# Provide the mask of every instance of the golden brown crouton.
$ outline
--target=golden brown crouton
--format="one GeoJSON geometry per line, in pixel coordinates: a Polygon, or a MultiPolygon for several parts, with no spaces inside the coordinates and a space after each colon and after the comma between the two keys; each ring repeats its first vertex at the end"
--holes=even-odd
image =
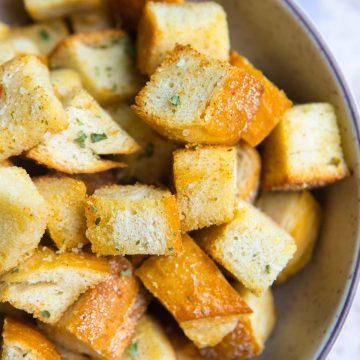
{"type": "Polygon", "coordinates": [[[321,208],[310,192],[306,191],[300,192],[276,192],[262,193],[256,204],[262,211],[270,217],[290,234],[292,235],[296,243],[297,249],[294,255],[285,268],[278,276],[276,282],[278,284],[282,283],[295,274],[307,265],[311,258],[314,246],[319,232],[321,220],[321,208]]]}
{"type": "Polygon", "coordinates": [[[86,185],[81,181],[70,178],[59,178],[44,176],[35,179],[34,182],[38,190],[46,201],[50,211],[50,215],[48,219],[47,226],[50,236],[60,251],[69,250],[76,248],[80,248],[88,242],[85,235],[86,227],[86,223],[84,209],[86,193],[86,185]]]}
{"type": "Polygon", "coordinates": [[[43,140],[45,133],[55,133],[60,131],[68,126],[66,114],[61,104],[55,95],[50,83],[49,74],[48,69],[41,62],[38,58],[32,55],[24,55],[17,57],[1,66],[0,71],[1,98],[0,105],[0,161],[12,156],[16,155],[37,145],[43,140]]]}
{"type": "Polygon", "coordinates": [[[61,358],[54,345],[34,327],[24,322],[7,317],[5,320],[2,335],[3,341],[1,359],[4,360],[18,360],[27,358],[37,360],[60,360],[61,358]]]}
{"type": "Polygon", "coordinates": [[[99,8],[101,5],[101,0],[35,0],[24,0],[25,7],[27,11],[33,19],[38,20],[43,20],[65,16],[75,12],[80,12],[93,9],[99,8]]]}
{"type": "Polygon", "coordinates": [[[218,225],[231,220],[234,215],[235,205],[237,192],[236,183],[236,174],[237,170],[236,159],[236,151],[234,147],[189,145],[186,149],[179,149],[174,152],[174,162],[173,167],[175,188],[181,223],[181,228],[183,232],[194,230],[213,225],[218,225]]]}
{"type": "Polygon", "coordinates": [[[84,354],[97,359],[112,360],[118,360],[130,342],[136,325],[146,308],[147,302],[139,286],[139,282],[133,274],[131,264],[124,258],[118,257],[110,260],[112,274],[110,278],[84,293],[65,313],[62,317],[54,326],[46,325],[41,325],[49,337],[72,351],[84,354]]]}
{"type": "Polygon", "coordinates": [[[234,51],[232,51],[230,55],[230,63],[235,66],[245,71],[264,84],[264,91],[259,108],[248,127],[243,133],[242,138],[252,146],[256,146],[263,141],[265,137],[269,135],[272,130],[278,123],[285,112],[292,106],[292,102],[288,99],[283,91],[279,89],[269,80],[265,77],[261,71],[257,69],[245,58],[234,51]]]}
{"type": "Polygon", "coordinates": [[[292,190],[322,186],[336,181],[348,176],[349,171],[344,159],[336,116],[333,106],[327,103],[314,103],[295,106],[286,112],[278,125],[264,143],[262,185],[263,189],[288,189],[292,190]]]}
{"type": "Polygon", "coordinates": [[[140,71],[149,75],[153,74],[155,70],[162,62],[169,51],[173,50],[176,44],[189,45],[201,53],[219,60],[226,61],[229,59],[229,37],[226,14],[221,6],[215,2],[189,3],[175,4],[163,2],[147,2],[144,9],[142,17],[139,23],[137,45],[137,61],[140,71]]]}
{"type": "Polygon", "coordinates": [[[110,267],[107,261],[90,254],[82,253],[72,253],[66,252],[58,254],[47,248],[43,247],[38,249],[33,256],[26,261],[22,263],[0,278],[0,301],[4,302],[7,301],[15,307],[26,311],[44,322],[51,324],[56,323],[71,304],[75,302],[79,295],[98,283],[106,280],[110,275],[110,267]]]}
{"type": "Polygon", "coordinates": [[[260,102],[262,91],[262,85],[254,78],[243,71],[226,63],[207,57],[188,46],[177,45],[175,49],[167,55],[163,63],[157,69],[150,80],[137,96],[135,100],[136,104],[132,106],[133,111],[162,135],[170,139],[185,143],[224,144],[228,145],[236,143],[257,109],[260,102]]]}
{"type": "Polygon", "coordinates": [[[232,221],[226,224],[205,229],[196,234],[196,239],[206,251],[238,280],[242,283],[249,289],[259,296],[265,292],[295,253],[296,247],[293,238],[268,217],[250,204],[239,200],[238,208],[232,221]]]}
{"type": "Polygon", "coordinates": [[[129,38],[124,32],[117,30],[104,30],[90,33],[72,35],[68,37],[61,43],[57,47],[50,56],[50,63],[52,68],[70,68],[78,72],[85,88],[95,99],[101,103],[109,103],[130,98],[136,94],[140,88],[143,82],[142,78],[138,73],[135,67],[133,56],[133,50],[131,42],[129,38]]]}
{"type": "Polygon", "coordinates": [[[125,186],[115,185],[97,189],[93,195],[88,198],[85,210],[87,222],[87,235],[92,245],[92,251],[102,255],[124,255],[147,254],[166,255],[178,253],[181,249],[180,226],[175,196],[166,190],[139,184],[125,186]]]}
{"type": "Polygon", "coordinates": [[[63,102],[67,103],[69,98],[80,89],[82,88],[82,84],[81,79],[79,75],[76,71],[69,69],[60,69],[56,70],[52,70],[50,73],[50,79],[55,93],[58,98],[63,102]]]}
{"type": "Polygon", "coordinates": [[[24,169],[17,167],[0,167],[0,269],[0,273],[9,270],[20,263],[30,255],[38,245],[45,231],[48,214],[48,211],[46,203],[39,193],[24,169]]]}
{"type": "Polygon", "coordinates": [[[240,314],[249,313],[250,310],[242,299],[230,285],[212,261],[194,242],[188,235],[183,235],[183,249],[177,256],[159,257],[150,257],[135,271],[147,289],[157,297],[176,319],[188,337],[199,347],[216,345],[224,336],[235,328],[240,314]]]}

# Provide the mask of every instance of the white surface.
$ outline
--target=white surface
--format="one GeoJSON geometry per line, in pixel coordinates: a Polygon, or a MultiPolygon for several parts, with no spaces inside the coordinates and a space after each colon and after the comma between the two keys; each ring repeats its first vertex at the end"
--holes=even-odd
{"type": "MultiPolygon", "coordinates": [[[[316,25],[332,51],[344,74],[351,86],[358,104],[360,104],[360,0],[296,0],[305,10],[316,25]]],[[[344,326],[334,346],[327,359],[330,360],[356,360],[360,359],[360,292],[358,289],[354,302],[344,326]]]]}

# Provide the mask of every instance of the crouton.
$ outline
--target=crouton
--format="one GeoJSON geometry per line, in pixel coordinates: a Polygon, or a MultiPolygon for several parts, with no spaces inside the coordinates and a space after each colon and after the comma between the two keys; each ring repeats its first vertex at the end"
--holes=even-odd
{"type": "Polygon", "coordinates": [[[45,0],[24,0],[25,8],[30,15],[34,20],[44,20],[54,18],[62,17],[70,14],[76,12],[80,12],[95,9],[101,7],[101,0],[45,0]]]}
{"type": "Polygon", "coordinates": [[[244,301],[230,285],[212,261],[194,242],[186,233],[182,238],[183,242],[183,249],[177,256],[161,257],[149,257],[136,271],[144,285],[154,296],[158,298],[174,317],[187,335],[198,347],[213,346],[220,342],[223,337],[234,329],[241,314],[252,312],[244,301]]]}
{"type": "Polygon", "coordinates": [[[84,209],[86,193],[86,187],[83,182],[70,178],[57,178],[46,176],[35,178],[34,182],[38,190],[46,201],[50,211],[50,215],[48,219],[47,226],[49,233],[59,250],[63,251],[75,248],[80,248],[88,242],[85,235],[86,227],[86,223],[84,209]]]}
{"type": "Polygon", "coordinates": [[[196,234],[196,239],[206,251],[238,280],[254,293],[260,297],[274,281],[278,275],[284,268],[295,252],[296,246],[293,238],[268,217],[250,204],[239,200],[238,208],[232,221],[226,224],[216,227],[205,229],[196,234]]]}
{"type": "Polygon", "coordinates": [[[2,334],[3,342],[1,360],[17,360],[29,358],[29,359],[44,360],[61,360],[60,354],[56,350],[54,345],[34,327],[24,322],[7,317],[4,321],[4,325],[2,334]]]}
{"type": "Polygon", "coordinates": [[[82,84],[81,79],[79,75],[76,71],[69,69],[57,69],[59,70],[54,70],[50,72],[50,78],[52,86],[56,95],[62,102],[66,102],[74,93],[78,91],[82,88],[82,84]]]}
{"type": "Polygon", "coordinates": [[[134,65],[133,52],[131,41],[124,32],[117,30],[104,30],[83,34],[79,34],[73,35],[65,39],[53,52],[50,57],[50,63],[52,68],[70,68],[77,71],[81,77],[85,89],[101,103],[109,103],[130,98],[136,94],[140,88],[143,82],[142,78],[138,73],[134,65]]]}
{"type": "Polygon", "coordinates": [[[263,83],[264,87],[264,91],[259,108],[248,127],[243,133],[242,138],[253,147],[256,146],[264,140],[278,123],[285,112],[292,106],[292,102],[289,100],[284,92],[276,87],[270,80],[265,77],[261,71],[257,69],[244,57],[243,57],[234,51],[232,51],[230,55],[230,63],[235,66],[245,71],[263,83]]]}
{"type": "Polygon", "coordinates": [[[9,270],[21,262],[32,253],[39,243],[45,231],[48,214],[48,211],[46,203],[39,193],[24,169],[16,167],[0,167],[0,269],[0,273],[9,270]]]}
{"type": "Polygon", "coordinates": [[[273,193],[262,193],[256,204],[262,211],[270,217],[290,234],[292,235],[296,243],[297,249],[293,257],[278,276],[276,282],[278,284],[282,283],[295,274],[307,265],[311,258],[314,246],[319,233],[321,218],[321,208],[310,192],[306,191],[301,192],[273,193]]]}
{"type": "Polygon", "coordinates": [[[132,136],[141,147],[136,153],[128,155],[121,155],[117,157],[119,161],[127,163],[127,167],[118,171],[118,178],[123,182],[138,181],[143,183],[156,185],[166,183],[171,174],[172,155],[173,151],[179,146],[161,137],[150,127],[132,112],[129,105],[125,103],[120,103],[106,108],[114,120],[128,133],[132,136]]]}
{"type": "Polygon", "coordinates": [[[85,213],[87,221],[87,230],[86,234],[92,245],[92,251],[102,255],[130,255],[141,254],[166,255],[178,253],[181,249],[180,227],[175,197],[168,190],[137,184],[128,186],[114,185],[98,189],[88,198],[85,208],[85,213]]]}
{"type": "Polygon", "coordinates": [[[112,274],[110,278],[84,293],[65,313],[55,325],[39,325],[49,337],[71,351],[87,355],[98,359],[111,360],[120,359],[121,355],[130,343],[137,323],[147,306],[147,301],[139,287],[139,283],[133,274],[131,264],[124,258],[118,257],[110,261],[112,274]]]}
{"type": "Polygon", "coordinates": [[[229,57],[229,35],[226,14],[221,5],[214,2],[190,3],[175,4],[163,2],[147,2],[144,9],[138,28],[137,49],[137,61],[140,71],[149,75],[153,74],[155,70],[163,61],[167,53],[172,50],[176,44],[186,45],[190,45],[196,50],[205,55],[224,61],[228,61],[229,57]]]}
{"type": "Polygon", "coordinates": [[[8,36],[10,33],[10,29],[9,25],[8,25],[5,23],[1,21],[0,22],[0,39],[4,39],[4,38],[8,37],[8,36]]]}
{"type": "Polygon", "coordinates": [[[7,301],[15,307],[23,310],[31,314],[35,317],[46,323],[53,324],[58,321],[69,306],[74,303],[81,293],[94,286],[98,283],[106,280],[110,275],[110,267],[107,261],[90,254],[82,253],[72,253],[66,252],[58,254],[48,248],[42,247],[33,256],[10,271],[0,278],[0,301],[7,301]]]}
{"type": "Polygon", "coordinates": [[[189,145],[187,149],[179,149],[174,152],[174,162],[173,167],[175,188],[180,217],[182,232],[190,231],[217,224],[218,225],[231,220],[234,214],[237,190],[236,177],[237,168],[236,161],[236,151],[234,147],[189,145]]]}
{"type": "Polygon", "coordinates": [[[336,116],[333,106],[327,103],[311,103],[313,104],[298,105],[287,111],[278,125],[264,143],[263,160],[262,187],[267,190],[272,189],[288,189],[292,190],[322,186],[339,180],[349,175],[349,171],[344,159],[336,116]]]}
{"type": "Polygon", "coordinates": [[[108,29],[114,27],[109,14],[105,9],[99,9],[97,10],[89,11],[82,13],[75,13],[71,14],[70,19],[71,26],[75,34],[76,33],[84,33],[102,30],[108,29]]]}
{"type": "Polygon", "coordinates": [[[71,174],[100,172],[114,168],[124,166],[124,164],[116,161],[101,159],[98,155],[118,154],[131,153],[137,151],[139,147],[137,143],[124,131],[112,119],[84,89],[77,89],[63,102],[69,123],[69,127],[65,130],[57,134],[47,136],[42,143],[29,151],[26,156],[53,169],[71,174]]]}
{"type": "Polygon", "coordinates": [[[169,340],[165,332],[155,319],[151,316],[147,315],[143,315],[136,327],[135,333],[133,337],[130,345],[129,345],[120,360],[131,360],[135,358],[143,360],[177,360],[177,358],[169,340]]]}
{"type": "Polygon", "coordinates": [[[236,288],[247,303],[253,310],[252,314],[242,316],[234,331],[225,336],[223,340],[219,344],[212,348],[206,348],[201,351],[204,356],[208,359],[226,360],[230,359],[237,360],[244,360],[258,356],[263,351],[265,343],[271,332],[275,324],[276,318],[272,293],[270,288],[259,298],[238,284],[235,284],[236,288]]]}
{"type": "Polygon", "coordinates": [[[176,141],[182,142],[230,145],[236,143],[257,109],[261,99],[262,86],[257,80],[243,71],[226,63],[204,56],[188,46],[177,45],[175,49],[167,55],[163,63],[157,69],[149,81],[136,97],[136,105],[132,106],[133,111],[163,136],[176,141]]]}
{"type": "Polygon", "coordinates": [[[9,35],[11,39],[22,38],[27,38],[33,41],[36,45],[42,55],[48,55],[55,47],[61,40],[68,36],[69,32],[65,23],[64,20],[58,19],[54,19],[56,20],[45,21],[21,27],[16,27],[12,28],[9,35]]]}
{"type": "Polygon", "coordinates": [[[256,198],[259,186],[260,181],[261,167],[261,159],[258,151],[254,148],[248,145],[244,141],[236,145],[237,161],[237,196],[241,199],[249,202],[253,202],[256,198]]]}
{"type": "Polygon", "coordinates": [[[23,55],[15,58],[4,64],[0,68],[1,97],[0,104],[0,161],[4,160],[11,156],[17,155],[37,145],[43,140],[45,133],[56,133],[66,128],[68,124],[65,111],[54,93],[50,83],[48,69],[43,65],[39,59],[32,55],[23,55]]]}

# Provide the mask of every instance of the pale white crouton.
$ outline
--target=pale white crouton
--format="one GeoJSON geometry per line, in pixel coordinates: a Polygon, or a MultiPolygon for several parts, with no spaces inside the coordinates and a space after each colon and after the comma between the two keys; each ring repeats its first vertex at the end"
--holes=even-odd
{"type": "Polygon", "coordinates": [[[306,191],[300,192],[274,192],[262,193],[256,203],[257,206],[290,234],[292,235],[296,243],[297,249],[294,255],[285,268],[278,276],[276,282],[281,283],[285,281],[306,266],[311,259],[314,246],[319,233],[321,220],[321,208],[310,192],[306,191]]]}
{"type": "Polygon", "coordinates": [[[136,94],[142,85],[142,79],[135,68],[133,56],[133,48],[130,39],[124,32],[117,30],[105,30],[83,34],[73,35],[67,38],[55,49],[50,58],[50,63],[52,68],[70,68],[77,71],[81,77],[84,86],[90,94],[94,96],[96,100],[102,103],[108,103],[130,98],[136,94]]]}
{"type": "Polygon", "coordinates": [[[86,185],[81,181],[70,178],[59,178],[44,176],[33,180],[39,192],[45,199],[49,209],[50,213],[47,224],[48,231],[57,248],[63,251],[75,248],[79,248],[88,243],[85,233],[86,229],[86,222],[84,210],[86,191],[86,185]]]}
{"type": "Polygon", "coordinates": [[[2,93],[0,101],[0,161],[14,155],[18,155],[40,143],[47,132],[54,133],[61,131],[68,126],[66,114],[60,102],[55,95],[50,83],[49,74],[48,69],[41,62],[38,58],[32,55],[19,56],[4,64],[0,68],[0,81],[2,93]]]}
{"type": "Polygon", "coordinates": [[[81,13],[75,13],[71,14],[70,19],[71,27],[75,33],[84,33],[102,30],[108,29],[114,27],[109,14],[105,9],[99,9],[95,11],[89,11],[81,13]]]}
{"type": "Polygon", "coordinates": [[[33,19],[38,20],[43,20],[65,16],[75,12],[80,12],[97,8],[101,6],[102,0],[24,0],[25,7],[27,11],[33,19]]]}
{"type": "Polygon", "coordinates": [[[61,359],[60,355],[56,350],[54,345],[37,329],[31,325],[21,321],[6,317],[4,323],[2,334],[2,349],[1,360],[59,360],[61,359]]]}
{"type": "Polygon", "coordinates": [[[15,307],[23,310],[31,314],[35,317],[46,323],[52,324],[56,323],[71,304],[75,302],[79,295],[98,283],[106,280],[110,275],[110,267],[107,260],[85,253],[74,253],[66,252],[58,254],[47,248],[39,248],[32,257],[19,265],[10,272],[0,278],[0,301],[4,302],[6,301],[15,307]]]}
{"type": "Polygon", "coordinates": [[[213,225],[219,225],[231,220],[234,214],[237,191],[237,183],[236,176],[237,172],[236,157],[237,157],[235,147],[189,145],[186,149],[179,149],[174,152],[174,161],[173,165],[174,181],[181,224],[181,228],[183,232],[194,230],[213,225]]]}
{"type": "Polygon", "coordinates": [[[157,69],[149,81],[136,97],[136,104],[132,106],[133,111],[163,136],[176,141],[186,143],[225,144],[230,146],[238,141],[258,107],[262,92],[262,85],[254,78],[243,71],[226,63],[203,55],[188,46],[177,45],[175,49],[167,55],[163,63],[157,69]]]}
{"type": "Polygon", "coordinates": [[[47,206],[45,201],[39,193],[28,175],[24,169],[16,167],[0,167],[0,269],[0,273],[9,270],[19,264],[33,252],[38,245],[45,231],[48,214],[47,206]]]}
{"type": "Polygon", "coordinates": [[[259,296],[263,294],[271,285],[292,257],[296,250],[296,246],[293,238],[268,217],[250,204],[240,200],[233,220],[226,224],[216,227],[205,229],[196,234],[196,238],[204,249],[218,262],[238,280],[254,293],[259,296]]]}
{"type": "Polygon", "coordinates": [[[102,255],[122,255],[149,254],[166,255],[178,253],[181,249],[180,226],[175,196],[166,190],[139,184],[125,186],[115,185],[97,189],[93,195],[88,198],[85,210],[87,222],[87,235],[92,245],[92,251],[102,255]]]}
{"type": "Polygon", "coordinates": [[[139,23],[137,45],[137,60],[140,70],[144,73],[151,75],[164,59],[168,51],[172,50],[176,44],[186,45],[190,45],[198,51],[208,56],[224,61],[229,60],[229,35],[226,14],[221,5],[214,2],[189,3],[175,4],[163,2],[147,2],[144,9],[142,17],[139,23]]]}
{"type": "Polygon", "coordinates": [[[278,125],[264,143],[262,187],[266,189],[296,189],[317,187],[331,183],[346,177],[349,173],[348,168],[345,162],[341,146],[341,141],[335,111],[332,105],[325,103],[314,103],[295,106],[286,112],[278,125]]]}

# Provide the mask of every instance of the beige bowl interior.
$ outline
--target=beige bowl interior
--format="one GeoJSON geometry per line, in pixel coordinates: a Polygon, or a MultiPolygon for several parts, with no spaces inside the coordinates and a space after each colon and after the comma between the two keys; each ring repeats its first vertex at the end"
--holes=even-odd
{"type": "MultiPolygon", "coordinates": [[[[359,154],[358,141],[349,102],[343,87],[322,48],[315,40],[312,34],[292,10],[287,1],[273,0],[219,0],[227,11],[230,27],[232,47],[248,57],[285,91],[295,102],[328,101],[336,107],[340,125],[345,155],[354,175],[346,180],[316,192],[325,210],[324,222],[320,239],[316,248],[314,258],[308,267],[291,281],[275,290],[278,319],[276,328],[262,357],[264,359],[288,360],[313,359],[324,356],[325,352],[324,348],[344,315],[343,308],[349,301],[348,293],[354,281],[355,262],[359,252],[359,154]]],[[[0,0],[0,19],[15,23],[21,23],[27,18],[23,16],[21,1],[15,0],[0,0]]]]}

